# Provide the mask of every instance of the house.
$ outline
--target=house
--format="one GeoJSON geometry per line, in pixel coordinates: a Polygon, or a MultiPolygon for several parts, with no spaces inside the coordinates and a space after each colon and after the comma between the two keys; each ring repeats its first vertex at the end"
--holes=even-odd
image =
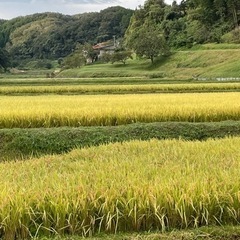
{"type": "Polygon", "coordinates": [[[114,53],[117,46],[118,45],[114,42],[116,41],[109,41],[105,42],[99,43],[93,46],[94,51],[95,50],[98,50],[99,52],[99,53],[98,57],[101,58],[105,53],[112,54],[114,53]]]}

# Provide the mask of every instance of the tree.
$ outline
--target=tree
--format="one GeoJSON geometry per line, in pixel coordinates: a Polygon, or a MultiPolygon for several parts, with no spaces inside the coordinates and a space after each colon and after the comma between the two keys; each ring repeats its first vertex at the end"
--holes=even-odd
{"type": "Polygon", "coordinates": [[[9,53],[5,50],[0,48],[0,70],[1,68],[5,71],[4,72],[6,71],[8,67],[10,67],[11,64],[10,59],[9,53]]]}
{"type": "Polygon", "coordinates": [[[84,57],[86,58],[86,60],[87,62],[89,58],[90,59],[92,64],[94,62],[98,59],[98,53],[99,55],[98,51],[93,49],[92,45],[90,43],[86,43],[82,46],[79,46],[79,50],[80,48],[82,52],[84,57]]]}
{"type": "Polygon", "coordinates": [[[110,55],[110,60],[112,64],[116,62],[121,62],[125,65],[126,64],[126,60],[130,58],[131,59],[132,59],[132,55],[131,51],[118,51],[110,55]]]}
{"type": "Polygon", "coordinates": [[[130,34],[126,40],[126,44],[129,48],[134,50],[138,56],[143,57],[150,59],[152,63],[154,62],[154,58],[164,54],[168,53],[169,50],[164,37],[163,36],[160,32],[155,25],[145,24],[145,25],[137,29],[130,34]]]}
{"type": "Polygon", "coordinates": [[[86,60],[82,53],[78,51],[76,51],[66,57],[64,59],[62,64],[62,68],[66,69],[73,68],[78,68],[85,64],[86,64],[86,60]]]}
{"type": "Polygon", "coordinates": [[[100,59],[102,62],[107,63],[111,61],[111,54],[106,52],[104,53],[103,53],[100,59]]]}
{"type": "Polygon", "coordinates": [[[239,25],[240,16],[239,15],[239,11],[240,5],[239,0],[227,0],[227,5],[229,8],[232,15],[232,19],[235,27],[237,28],[239,25]]]}

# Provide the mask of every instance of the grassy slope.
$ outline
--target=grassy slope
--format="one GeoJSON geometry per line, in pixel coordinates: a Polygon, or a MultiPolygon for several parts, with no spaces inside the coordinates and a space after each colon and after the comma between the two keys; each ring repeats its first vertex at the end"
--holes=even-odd
{"type": "Polygon", "coordinates": [[[0,129],[0,160],[7,159],[12,159],[21,157],[26,158],[32,155],[38,156],[45,154],[58,154],[69,151],[76,147],[96,146],[101,144],[105,144],[111,142],[118,142],[127,141],[135,139],[142,140],[147,140],[152,138],[161,139],[167,139],[180,138],[188,140],[205,140],[209,138],[221,138],[225,136],[240,136],[240,121],[236,122],[226,121],[228,122],[212,123],[181,123],[173,122],[140,124],[140,123],[123,126],[109,127],[92,127],[70,128],[58,128],[36,129],[0,129]]]}
{"type": "Polygon", "coordinates": [[[109,76],[114,77],[132,77],[157,78],[182,79],[190,79],[194,76],[211,78],[224,77],[240,77],[240,71],[239,64],[240,52],[239,45],[235,45],[229,49],[227,45],[207,45],[191,50],[172,52],[171,56],[158,58],[153,65],[147,60],[129,60],[125,67],[123,64],[96,64],[92,66],[85,66],[79,69],[66,70],[60,73],[57,77],[105,77],[109,76]],[[231,48],[235,47],[235,49],[231,48]]]}

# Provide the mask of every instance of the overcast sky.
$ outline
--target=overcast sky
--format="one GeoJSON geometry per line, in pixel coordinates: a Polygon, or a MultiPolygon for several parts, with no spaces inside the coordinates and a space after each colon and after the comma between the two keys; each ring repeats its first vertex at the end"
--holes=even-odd
{"type": "MultiPolygon", "coordinates": [[[[0,0],[0,19],[10,19],[19,16],[23,16],[35,13],[48,12],[57,12],[71,15],[86,12],[92,12],[99,11],[108,7],[113,6],[122,6],[128,8],[134,9],[140,5],[144,4],[145,0],[0,0]]],[[[166,2],[170,4],[173,0],[166,0],[166,2]]]]}

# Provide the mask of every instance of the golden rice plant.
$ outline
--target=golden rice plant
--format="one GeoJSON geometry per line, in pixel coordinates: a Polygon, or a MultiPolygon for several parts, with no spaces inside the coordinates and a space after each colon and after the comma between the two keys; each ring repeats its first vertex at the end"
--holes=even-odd
{"type": "Polygon", "coordinates": [[[240,106],[239,101],[240,97],[240,93],[210,93],[166,94],[144,94],[114,95],[61,96],[52,95],[30,96],[0,96],[0,102],[1,106],[0,111],[0,128],[26,127],[48,127],[71,126],[87,126],[114,125],[127,124],[136,122],[177,121],[202,122],[213,121],[236,120],[240,120],[240,106]]]}
{"type": "Polygon", "coordinates": [[[70,94],[76,93],[80,94],[89,93],[117,93],[122,92],[126,93],[145,92],[163,92],[200,91],[240,91],[240,83],[193,83],[191,84],[149,84],[127,85],[73,85],[51,86],[45,85],[41,86],[2,86],[0,89],[0,94],[47,94],[51,93],[66,94],[70,94]]]}
{"type": "Polygon", "coordinates": [[[56,156],[48,156],[38,159],[33,159],[26,161],[0,163],[0,237],[7,239],[23,239],[27,237],[47,236],[58,234],[76,234],[84,236],[91,236],[99,232],[111,233],[135,231],[166,231],[174,228],[181,229],[215,225],[238,225],[240,220],[240,147],[240,138],[227,138],[220,140],[209,140],[205,142],[190,142],[179,140],[168,140],[134,141],[123,143],[119,143],[79,150],[75,150],[68,154],[56,156]]]}

